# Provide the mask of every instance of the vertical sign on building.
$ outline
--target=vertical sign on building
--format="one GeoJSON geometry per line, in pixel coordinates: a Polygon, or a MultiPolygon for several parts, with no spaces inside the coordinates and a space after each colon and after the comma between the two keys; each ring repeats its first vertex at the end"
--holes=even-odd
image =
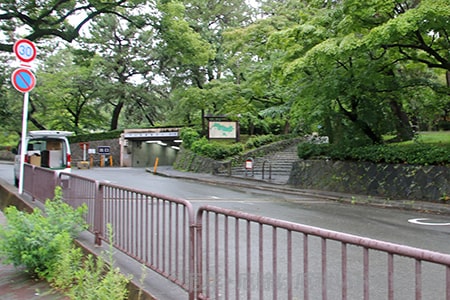
{"type": "Polygon", "coordinates": [[[26,39],[21,39],[14,44],[13,49],[16,56],[20,61],[21,67],[17,69],[12,73],[11,80],[14,87],[20,92],[24,93],[24,99],[22,123],[21,151],[19,185],[19,193],[23,194],[23,185],[24,161],[26,150],[27,119],[28,111],[29,93],[34,87],[36,83],[36,79],[33,73],[28,69],[32,66],[28,65],[35,59],[37,52],[34,43],[26,39]]]}

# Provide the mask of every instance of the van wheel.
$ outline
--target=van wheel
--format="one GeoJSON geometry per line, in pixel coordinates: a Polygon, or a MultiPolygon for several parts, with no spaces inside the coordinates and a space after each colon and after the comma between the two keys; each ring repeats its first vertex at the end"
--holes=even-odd
{"type": "Polygon", "coordinates": [[[19,187],[19,179],[15,177],[14,180],[14,185],[15,187],[19,187]]]}

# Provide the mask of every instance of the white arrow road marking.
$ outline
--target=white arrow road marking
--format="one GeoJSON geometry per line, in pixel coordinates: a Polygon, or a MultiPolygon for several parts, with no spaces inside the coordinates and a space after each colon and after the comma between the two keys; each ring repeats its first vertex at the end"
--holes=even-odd
{"type": "Polygon", "coordinates": [[[431,220],[427,218],[417,218],[415,219],[409,219],[408,222],[415,224],[421,225],[436,226],[450,226],[450,223],[446,223],[432,222],[424,222],[427,220],[431,220]]]}

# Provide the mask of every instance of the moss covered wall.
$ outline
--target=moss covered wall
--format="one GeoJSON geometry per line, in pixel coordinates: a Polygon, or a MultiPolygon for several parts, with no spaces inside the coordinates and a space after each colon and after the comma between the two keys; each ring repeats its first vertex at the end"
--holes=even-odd
{"type": "Polygon", "coordinates": [[[445,166],[423,166],[388,164],[378,164],[363,162],[359,163],[351,162],[316,160],[302,160],[295,163],[291,171],[290,178],[288,183],[293,186],[304,189],[315,189],[378,196],[394,199],[422,200],[433,201],[440,201],[450,196],[450,168],[445,166]]]}

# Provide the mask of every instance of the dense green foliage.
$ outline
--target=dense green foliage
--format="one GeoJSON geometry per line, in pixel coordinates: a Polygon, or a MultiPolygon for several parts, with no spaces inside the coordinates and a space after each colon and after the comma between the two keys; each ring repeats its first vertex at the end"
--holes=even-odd
{"type": "Polygon", "coordinates": [[[120,300],[125,299],[128,293],[127,286],[129,279],[121,274],[117,268],[113,268],[112,254],[109,258],[110,265],[106,264],[105,258],[94,259],[90,254],[86,258],[81,250],[74,245],[73,240],[82,230],[87,229],[83,217],[88,207],[84,205],[74,209],[61,201],[61,189],[56,189],[54,200],[47,200],[45,204],[45,213],[36,207],[32,213],[25,213],[12,206],[5,209],[5,214],[8,220],[6,227],[0,227],[0,256],[5,262],[14,264],[16,266],[24,266],[31,274],[47,280],[57,289],[61,290],[72,299],[115,299],[120,300]]]}
{"type": "Polygon", "coordinates": [[[36,67],[37,85],[30,94],[29,129],[71,130],[78,134],[136,127],[141,128],[175,124],[197,128],[202,136],[206,136],[206,116],[223,116],[239,122],[242,134],[254,135],[307,134],[314,132],[329,136],[331,142],[340,146],[381,144],[384,135],[391,134],[399,141],[413,140],[415,130],[443,130],[450,125],[450,71],[448,23],[450,16],[450,2],[446,0],[370,0],[362,2],[358,0],[327,1],[323,0],[255,0],[250,6],[247,1],[235,0],[213,1],[187,0],[183,1],[143,0],[108,3],[95,0],[61,3],[47,0],[36,3],[3,1],[0,5],[0,49],[5,55],[1,57],[0,94],[0,128],[9,138],[20,132],[21,96],[10,85],[13,56],[9,54],[14,40],[24,36],[36,42],[39,50],[36,67]]]}
{"type": "Polygon", "coordinates": [[[358,161],[366,161],[376,163],[406,164],[429,165],[450,165],[450,145],[437,145],[417,143],[404,145],[400,144],[380,145],[374,145],[359,147],[339,147],[328,144],[302,143],[298,145],[298,152],[299,158],[304,159],[316,158],[337,160],[358,161]]]}
{"type": "Polygon", "coordinates": [[[245,142],[238,142],[230,143],[225,140],[223,141],[216,140],[210,141],[204,137],[203,137],[195,130],[191,128],[186,128],[181,131],[180,135],[183,140],[183,147],[192,151],[197,154],[218,160],[229,158],[238,155],[243,154],[243,152],[269,144],[284,138],[282,136],[272,135],[273,134],[249,137],[245,142]]]}
{"type": "Polygon", "coordinates": [[[71,299],[89,299],[122,300],[127,299],[128,292],[127,287],[129,278],[120,273],[119,269],[114,267],[113,252],[115,252],[111,245],[108,253],[108,257],[100,257],[96,258],[89,253],[86,257],[79,248],[72,247],[59,255],[58,262],[54,267],[53,276],[49,279],[54,287],[65,292],[71,299]],[[107,259],[109,263],[105,263],[107,259]]]}
{"type": "Polygon", "coordinates": [[[102,140],[115,139],[119,138],[123,131],[121,130],[113,130],[115,131],[102,132],[100,133],[84,134],[72,136],[69,137],[70,144],[71,143],[83,142],[88,141],[95,141],[102,140]]]}
{"type": "Polygon", "coordinates": [[[86,207],[82,206],[75,210],[63,202],[56,195],[56,200],[52,201],[48,200],[45,205],[46,215],[38,208],[34,209],[32,213],[26,213],[18,210],[14,207],[9,207],[4,211],[8,221],[6,228],[0,228],[0,254],[9,262],[17,266],[21,265],[25,266],[30,273],[35,274],[41,277],[47,277],[51,272],[51,268],[57,261],[59,254],[67,250],[73,239],[79,232],[85,228],[83,217],[86,207]]]}

